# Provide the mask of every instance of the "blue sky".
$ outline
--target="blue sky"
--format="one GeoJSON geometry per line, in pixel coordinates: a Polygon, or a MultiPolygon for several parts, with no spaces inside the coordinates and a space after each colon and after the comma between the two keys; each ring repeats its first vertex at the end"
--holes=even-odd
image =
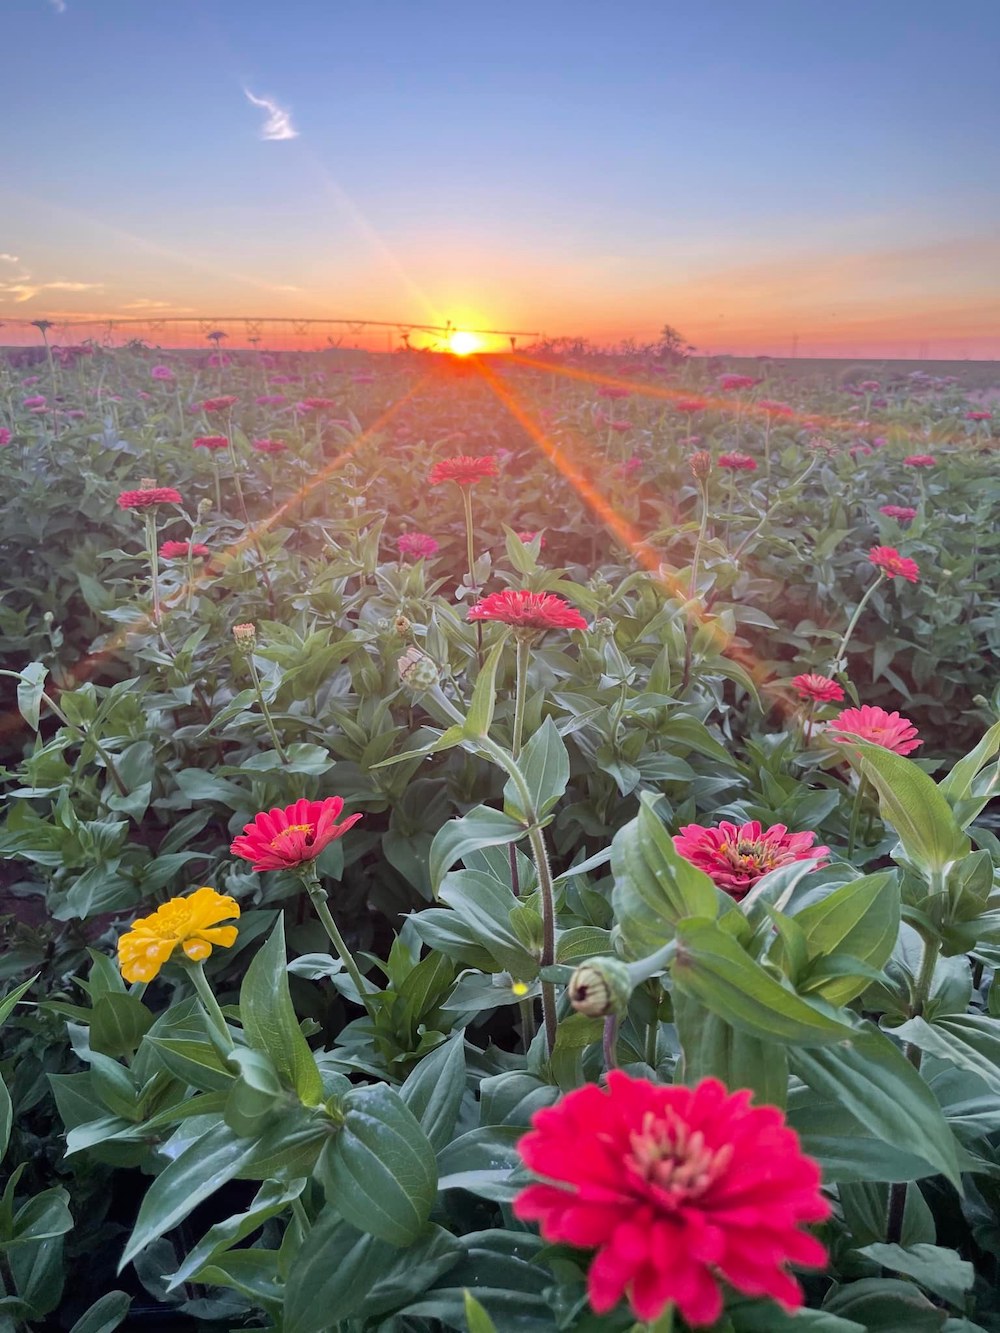
{"type": "Polygon", "coordinates": [[[0,21],[6,106],[18,109],[4,136],[0,233],[0,258],[0,317],[149,310],[246,314],[351,314],[415,320],[436,317],[599,336],[650,335],[668,318],[701,344],[761,345],[797,332],[804,341],[886,344],[921,338],[982,354],[990,340],[1000,293],[1000,188],[992,163],[1000,136],[1000,6],[994,1],[782,0],[634,3],[422,4],[352,0],[4,0],[0,21]],[[261,138],[270,113],[247,96],[272,100],[289,137],[261,138]]]}

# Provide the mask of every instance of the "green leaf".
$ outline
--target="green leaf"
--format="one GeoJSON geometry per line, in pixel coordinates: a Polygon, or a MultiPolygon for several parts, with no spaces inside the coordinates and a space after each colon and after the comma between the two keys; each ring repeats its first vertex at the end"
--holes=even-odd
{"type": "MultiPolygon", "coordinates": [[[[852,881],[805,908],[792,918],[804,933],[811,958],[838,954],[845,954],[879,970],[890,956],[898,935],[900,915],[900,897],[897,876],[891,872],[879,872],[852,881]]],[[[815,991],[832,1004],[843,1005],[860,993],[868,982],[863,978],[846,977],[824,983],[815,991]]]]}
{"type": "Polygon", "coordinates": [[[613,841],[611,864],[614,877],[613,906],[621,935],[630,958],[641,958],[655,952],[671,939],[678,921],[688,917],[716,918],[719,910],[719,892],[709,877],[676,852],[672,839],[652,807],[655,797],[643,792],[639,814],[616,833],[613,841]]]}
{"type": "Polygon", "coordinates": [[[49,670],[42,662],[35,662],[30,664],[21,671],[17,686],[17,702],[20,713],[29,726],[37,733],[39,726],[40,709],[44,688],[44,683],[49,670]]]}
{"type": "Polygon", "coordinates": [[[942,1312],[936,1307],[911,1283],[885,1278],[872,1278],[846,1284],[835,1290],[825,1303],[828,1312],[856,1321],[869,1333],[928,1333],[940,1333],[942,1326],[942,1312]]]}
{"type": "Polygon", "coordinates": [[[167,1071],[186,1084],[200,1091],[209,1092],[230,1090],[235,1078],[234,1072],[226,1066],[221,1055],[210,1042],[186,1038],[174,1038],[147,1036],[146,1047],[153,1050],[158,1060],[167,1071]]]}
{"type": "Polygon", "coordinates": [[[940,790],[946,797],[953,808],[963,802],[967,801],[972,793],[973,782],[979,772],[1000,750],[1000,720],[992,725],[973,750],[956,762],[950,772],[938,785],[940,790]]]}
{"type": "Polygon", "coordinates": [[[109,992],[98,996],[93,1008],[90,1027],[90,1049],[113,1058],[131,1057],[137,1049],[143,1037],[153,1024],[154,1016],[136,996],[109,992]]]}
{"type": "Polygon", "coordinates": [[[496,1326],[481,1304],[472,1295],[467,1288],[464,1292],[465,1315],[469,1333],[497,1333],[496,1326]]]}
{"type": "Polygon", "coordinates": [[[236,1048],[230,1056],[230,1062],[239,1067],[240,1076],[230,1087],[223,1118],[228,1126],[242,1138],[254,1138],[260,1135],[280,1110],[286,1096],[272,1061],[266,1053],[260,1050],[236,1048]]]}
{"type": "Polygon", "coordinates": [[[342,1129],[324,1146],[316,1170],[329,1200],[352,1226],[398,1246],[412,1245],[427,1222],[437,1191],[437,1170],[433,1148],[415,1116],[398,1095],[385,1084],[354,1089],[345,1099],[347,1109],[342,1129]]]}
{"type": "Polygon", "coordinates": [[[753,1091],[757,1102],[784,1107],[787,1095],[788,1063],[784,1049],[775,1043],[762,1041],[734,1028],[679,989],[674,996],[674,1016],[683,1057],[683,1082],[692,1085],[707,1077],[719,1078],[731,1091],[746,1087],[753,1091]]]}
{"type": "Polygon", "coordinates": [[[954,1250],[930,1244],[917,1244],[905,1248],[895,1244],[874,1243],[863,1247],[860,1252],[887,1269],[913,1279],[921,1286],[958,1308],[964,1307],[965,1293],[972,1288],[975,1278],[975,1271],[972,1264],[961,1259],[954,1250]]]}
{"type": "Polygon", "coordinates": [[[0,1003],[0,1026],[6,1021],[19,1001],[26,993],[30,987],[38,978],[37,972],[33,977],[9,991],[0,1003]]]}
{"type": "Polygon", "coordinates": [[[787,988],[746,953],[737,941],[712,921],[694,919],[681,922],[677,930],[677,952],[670,971],[675,987],[694,998],[733,1027],[761,1040],[796,1045],[815,1046],[855,1039],[857,1030],[825,1008],[814,1004],[787,988]]]}
{"type": "Polygon", "coordinates": [[[856,1032],[853,1043],[808,1050],[798,1047],[788,1052],[792,1072],[819,1094],[832,1098],[871,1133],[891,1145],[899,1144],[928,1163],[927,1175],[942,1172],[959,1190],[961,1177],[956,1140],[927,1084],[902,1053],[884,1034],[868,1024],[856,1032]]]}
{"type": "Polygon", "coordinates": [[[1000,1021],[985,1015],[942,1015],[931,1024],[919,1017],[907,1021],[893,1031],[897,1039],[913,1044],[926,1053],[957,1067],[977,1075],[996,1095],[1000,1096],[1000,1021]]]}
{"type": "Polygon", "coordinates": [[[450,1141],[458,1116],[466,1085],[465,1034],[460,1031],[422,1059],[406,1080],[400,1091],[402,1099],[416,1117],[435,1152],[439,1151],[450,1141]]]}
{"type": "Polygon", "coordinates": [[[300,1196],[306,1183],[305,1179],[300,1178],[285,1184],[269,1180],[264,1183],[246,1210],[212,1226],[186,1257],[168,1283],[168,1291],[195,1277],[203,1266],[216,1260],[223,1254],[262,1226],[266,1221],[287,1209],[292,1200],[300,1196]]]}
{"type": "Polygon", "coordinates": [[[2,1077],[0,1077],[0,1161],[2,1161],[9,1143],[13,1117],[12,1103],[8,1089],[2,1077]]]}
{"type": "Polygon", "coordinates": [[[521,810],[520,796],[513,780],[509,779],[504,789],[505,808],[524,823],[543,818],[556,806],[566,790],[570,775],[570,765],[568,751],[553,719],[548,716],[540,727],[529,739],[517,761],[531,795],[533,811],[521,810]]]}
{"type": "Polygon", "coordinates": [[[322,1080],[314,1057],[299,1027],[289,992],[283,918],[279,915],[269,938],[250,963],[240,990],[240,1016],[248,1044],[269,1055],[285,1086],[293,1088],[306,1106],[317,1106],[323,1099],[322,1080]]]}
{"type": "Polygon", "coordinates": [[[73,1326],[69,1333],[111,1333],[120,1326],[129,1311],[132,1299],[127,1293],[115,1290],[107,1293],[94,1302],[73,1326]]]}
{"type": "Polygon", "coordinates": [[[469,709],[463,729],[465,735],[471,738],[488,736],[494,714],[496,699],[496,675],[506,642],[506,634],[491,649],[483,666],[477,676],[469,709]]]}
{"type": "Polygon", "coordinates": [[[449,821],[441,827],[433,839],[429,853],[429,868],[432,890],[436,894],[446,873],[469,853],[481,848],[507,844],[523,836],[525,832],[525,824],[501,811],[485,806],[478,806],[463,817],[449,821]]]}

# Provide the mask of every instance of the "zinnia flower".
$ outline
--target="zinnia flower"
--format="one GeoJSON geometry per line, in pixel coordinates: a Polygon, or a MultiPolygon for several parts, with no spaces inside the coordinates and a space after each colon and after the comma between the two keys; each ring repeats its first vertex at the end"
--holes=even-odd
{"type": "Polygon", "coordinates": [[[400,555],[406,555],[415,558],[428,558],[434,555],[439,549],[439,544],[431,535],[418,532],[402,533],[397,539],[397,547],[400,555]]]}
{"type": "Polygon", "coordinates": [[[775,418],[780,417],[790,417],[794,415],[794,409],[788,403],[766,399],[761,399],[756,404],[757,408],[764,412],[767,416],[775,418]]]}
{"type": "Polygon", "coordinates": [[[43,394],[23,399],[22,406],[27,409],[37,409],[46,406],[46,398],[43,394]]]}
{"type": "Polygon", "coordinates": [[[797,861],[817,860],[816,870],[826,863],[829,848],[825,846],[814,847],[815,832],[789,833],[785,824],[775,824],[764,831],[758,820],[739,826],[724,821],[713,827],[691,824],[683,827],[673,840],[676,852],[709,875],[716,885],[739,902],[757,881],[772,870],[797,861]]]}
{"type": "Polygon", "coordinates": [[[461,486],[470,486],[481,480],[498,475],[497,459],[495,455],[473,456],[462,455],[440,461],[434,465],[429,475],[429,485],[435,486],[452,480],[461,486]]]}
{"type": "Polygon", "coordinates": [[[179,504],[183,501],[180,493],[175,489],[167,487],[143,487],[145,488],[120,493],[117,502],[121,509],[143,510],[162,504],[179,504]]]}
{"type": "Polygon", "coordinates": [[[970,410],[965,415],[965,419],[970,421],[979,422],[992,420],[992,413],[988,411],[976,410],[970,410]]]}
{"type": "Polygon", "coordinates": [[[545,549],[546,543],[546,539],[544,535],[534,531],[523,531],[516,534],[521,542],[526,544],[534,541],[536,537],[540,537],[539,546],[539,550],[545,549]]]}
{"type": "Polygon", "coordinates": [[[605,385],[600,387],[597,391],[597,396],[608,400],[623,399],[630,397],[632,391],[628,388],[623,386],[609,385],[605,385]]]}
{"type": "Polygon", "coordinates": [[[487,596],[469,608],[467,618],[471,621],[498,621],[514,628],[542,631],[552,629],[587,629],[587,623],[583,616],[564,599],[553,594],[534,593],[527,590],[506,589],[487,596]]]}
{"type": "Polygon", "coordinates": [[[735,451],[721,455],[718,460],[719,466],[726,469],[752,471],[757,469],[757,462],[750,456],[739,451],[735,451]]]}
{"type": "Polygon", "coordinates": [[[191,558],[204,558],[210,556],[210,549],[207,545],[185,541],[169,540],[162,543],[159,549],[160,556],[165,559],[187,558],[190,554],[191,558]]]}
{"type": "Polygon", "coordinates": [[[819,1166],[800,1150],[798,1138],[775,1106],[751,1106],[749,1089],[730,1094],[718,1079],[704,1079],[694,1087],[662,1086],[612,1069],[604,1089],[592,1083],[568,1093],[556,1105],[536,1112],[518,1150],[528,1167],[547,1182],[529,1185],[513,1202],[516,1217],[538,1221],[543,1238],[597,1251],[590,1267],[587,1293],[596,1313],[609,1313],[625,1296],[638,1320],[654,1321],[672,1301],[689,1326],[714,1324],[723,1310],[722,1281],[750,1296],[769,1296],[789,1311],[803,1305],[803,1292],[786,1265],[824,1266],[828,1258],[821,1242],[801,1227],[827,1219],[831,1209],[822,1195],[819,1166]]]}
{"type": "Polygon", "coordinates": [[[872,564],[890,577],[900,576],[911,582],[915,583],[919,581],[919,567],[914,560],[902,556],[896,548],[885,546],[873,546],[869,553],[869,558],[872,564]]]}
{"type": "Polygon", "coordinates": [[[174,372],[167,366],[163,365],[158,365],[151,368],[150,374],[152,379],[165,382],[175,380],[174,372]]]}
{"type": "Polygon", "coordinates": [[[333,399],[322,397],[308,397],[303,399],[297,406],[302,409],[309,411],[321,411],[331,408],[335,405],[333,399]]]}
{"type": "Polygon", "coordinates": [[[312,801],[302,798],[291,806],[258,813],[231,845],[232,854],[251,860],[253,871],[281,870],[293,868],[316,858],[332,842],[342,836],[362,817],[360,813],[350,816],[340,824],[335,823],[344,806],[343,798],[332,796],[319,801],[312,801]]]}
{"type": "Polygon", "coordinates": [[[705,410],[707,403],[704,399],[696,398],[682,398],[674,402],[673,406],[676,411],[687,414],[693,414],[705,410]]]}
{"type": "Polygon", "coordinates": [[[284,442],[274,439],[267,438],[263,439],[254,440],[252,446],[255,451],[267,454],[277,454],[286,450],[288,446],[284,442]]]}
{"type": "Polygon", "coordinates": [[[792,684],[802,700],[810,700],[823,703],[842,701],[845,696],[844,690],[839,683],[821,674],[815,673],[808,673],[798,675],[792,679],[792,684]]]}
{"type": "Polygon", "coordinates": [[[10,430],[6,428],[0,428],[0,446],[5,446],[9,444],[12,438],[12,434],[10,430]]]}
{"type": "Polygon", "coordinates": [[[236,396],[232,395],[226,395],[204,400],[200,405],[201,409],[207,413],[212,413],[225,411],[229,409],[238,401],[236,396]]]}
{"type": "Polygon", "coordinates": [[[908,456],[903,459],[904,464],[913,467],[932,467],[936,465],[936,460],[935,456],[928,454],[916,454],[908,456]]]}
{"type": "Polygon", "coordinates": [[[257,405],[270,406],[278,406],[286,403],[287,399],[284,395],[279,394],[275,395],[261,395],[256,397],[255,401],[257,405]]]}
{"type": "Polygon", "coordinates": [[[725,391],[734,391],[755,386],[760,381],[753,377],[745,375],[729,373],[721,376],[719,382],[721,388],[725,391]]]}
{"type": "MultiPolygon", "coordinates": [[[[849,708],[842,711],[828,723],[827,733],[849,733],[903,756],[907,755],[924,743],[916,738],[918,734],[915,725],[895,711],[890,713],[878,706],[863,705],[859,708],[849,708]]],[[[833,734],[828,738],[837,742],[847,740],[846,736],[833,734]]]]}
{"type": "Polygon", "coordinates": [[[214,946],[231,947],[237,938],[238,931],[235,925],[218,926],[218,922],[240,916],[240,907],[234,899],[208,887],[201,887],[188,896],[171,899],[148,917],[137,919],[128,932],[120,937],[118,943],[119,967],[126,982],[147,982],[154,979],[179,944],[189,959],[200,962],[209,957],[214,946]]]}
{"type": "Polygon", "coordinates": [[[221,435],[213,436],[199,436],[194,438],[193,443],[193,448],[201,448],[211,450],[221,450],[229,447],[229,441],[227,436],[221,435]]]}
{"type": "Polygon", "coordinates": [[[912,507],[889,504],[890,505],[881,506],[879,512],[900,522],[908,522],[913,520],[917,514],[917,509],[912,507]]]}

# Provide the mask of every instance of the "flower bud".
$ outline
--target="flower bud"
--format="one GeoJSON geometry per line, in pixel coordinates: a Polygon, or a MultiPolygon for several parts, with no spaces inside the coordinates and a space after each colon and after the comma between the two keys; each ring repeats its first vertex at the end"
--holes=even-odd
{"type": "Polygon", "coordinates": [[[402,638],[408,638],[412,630],[412,623],[404,614],[398,614],[395,618],[393,624],[393,628],[396,634],[402,638]]]}
{"type": "Polygon", "coordinates": [[[206,497],[203,497],[199,502],[197,508],[198,516],[202,517],[212,510],[212,501],[206,497]]]}
{"type": "Polygon", "coordinates": [[[609,617],[600,617],[594,620],[592,628],[593,633],[596,637],[605,638],[613,638],[615,631],[615,624],[609,617]]]}
{"type": "Polygon", "coordinates": [[[612,957],[598,957],[587,960],[578,967],[571,978],[567,990],[570,1003],[575,1011],[591,1017],[623,1016],[627,1009],[632,990],[628,967],[623,961],[612,957]]]}
{"type": "Polygon", "coordinates": [[[157,483],[155,478],[144,477],[140,479],[139,485],[140,489],[156,489],[157,483]]]}
{"type": "Polygon", "coordinates": [[[712,456],[707,450],[699,450],[690,456],[689,463],[691,471],[696,479],[702,480],[708,477],[712,470],[712,456]]]}
{"type": "Polygon", "coordinates": [[[418,692],[430,689],[439,684],[440,678],[438,667],[430,657],[411,645],[398,660],[397,664],[401,681],[410,689],[418,692]]]}
{"type": "Polygon", "coordinates": [[[51,625],[54,621],[54,614],[50,611],[46,611],[43,616],[43,622],[47,625],[51,625]]]}
{"type": "Polygon", "coordinates": [[[251,623],[242,623],[233,626],[232,633],[238,649],[244,653],[252,653],[256,640],[256,626],[251,623]]]}

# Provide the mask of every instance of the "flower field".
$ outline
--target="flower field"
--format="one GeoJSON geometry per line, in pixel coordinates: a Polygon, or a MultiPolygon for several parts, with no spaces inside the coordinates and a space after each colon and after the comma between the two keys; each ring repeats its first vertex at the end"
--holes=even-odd
{"type": "Polygon", "coordinates": [[[856,367],[808,380],[770,362],[745,375],[709,362],[620,355],[478,357],[52,349],[0,361],[2,760],[0,1019],[0,1332],[271,1329],[278,1333],[550,1333],[785,1333],[996,1333],[1000,1328],[1000,740],[1000,437],[986,396],[949,377],[856,367]]]}

